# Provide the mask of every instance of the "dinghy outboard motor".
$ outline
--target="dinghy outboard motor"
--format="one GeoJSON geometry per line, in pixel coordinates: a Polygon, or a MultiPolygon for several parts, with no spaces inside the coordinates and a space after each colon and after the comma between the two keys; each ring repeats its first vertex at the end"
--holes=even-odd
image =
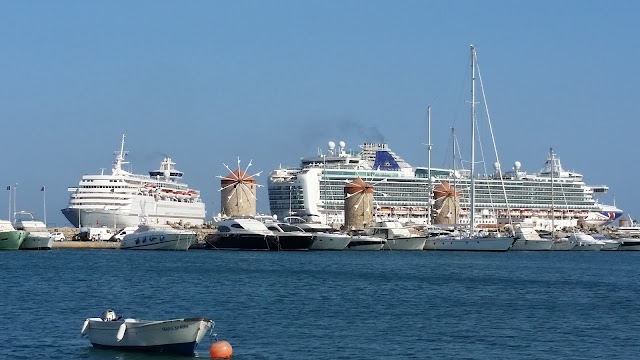
{"type": "Polygon", "coordinates": [[[118,320],[114,311],[110,309],[108,309],[103,313],[102,320],[105,321],[113,321],[118,320]]]}

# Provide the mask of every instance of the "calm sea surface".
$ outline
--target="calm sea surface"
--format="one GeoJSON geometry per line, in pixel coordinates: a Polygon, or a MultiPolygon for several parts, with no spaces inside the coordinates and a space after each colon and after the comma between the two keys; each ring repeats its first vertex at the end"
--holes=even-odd
{"type": "MultiPolygon", "coordinates": [[[[164,359],[183,358],[95,349],[79,333],[85,318],[97,316],[110,307],[120,315],[152,320],[201,316],[215,320],[215,333],[232,344],[236,359],[640,359],[640,317],[638,313],[640,290],[640,252],[518,252],[494,253],[416,252],[239,252],[228,251],[144,252],[109,250],[56,250],[48,251],[0,251],[0,345],[0,359],[164,359]]],[[[208,359],[208,337],[198,347],[196,356],[208,359]]]]}

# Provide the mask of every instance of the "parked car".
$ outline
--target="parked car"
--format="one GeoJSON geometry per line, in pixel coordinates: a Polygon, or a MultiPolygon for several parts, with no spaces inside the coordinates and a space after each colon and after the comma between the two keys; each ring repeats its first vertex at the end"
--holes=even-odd
{"type": "Polygon", "coordinates": [[[138,226],[133,226],[135,227],[126,227],[117,231],[109,240],[110,241],[121,241],[124,237],[124,236],[133,232],[137,230],[138,226]]]}
{"type": "Polygon", "coordinates": [[[65,237],[64,233],[60,232],[55,232],[51,233],[52,236],[54,241],[65,241],[65,237]]]}

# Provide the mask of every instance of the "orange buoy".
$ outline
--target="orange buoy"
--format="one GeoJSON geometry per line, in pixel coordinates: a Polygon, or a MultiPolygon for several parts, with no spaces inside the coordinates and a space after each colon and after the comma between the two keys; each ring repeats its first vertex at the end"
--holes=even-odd
{"type": "Polygon", "coordinates": [[[232,357],[232,348],[230,343],[223,340],[214,342],[210,347],[209,350],[210,357],[216,359],[226,359],[232,357]]]}

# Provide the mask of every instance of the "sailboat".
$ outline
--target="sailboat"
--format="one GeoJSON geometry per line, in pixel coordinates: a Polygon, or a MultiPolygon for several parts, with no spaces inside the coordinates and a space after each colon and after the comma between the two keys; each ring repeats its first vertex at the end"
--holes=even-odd
{"type": "Polygon", "coordinates": [[[476,120],[475,103],[475,90],[476,54],[475,47],[471,44],[471,131],[471,157],[470,174],[471,178],[470,185],[470,216],[469,231],[459,231],[448,235],[432,237],[428,238],[423,249],[430,250],[471,251],[507,251],[512,245],[515,240],[513,237],[505,236],[495,236],[482,232],[476,232],[475,225],[475,131],[476,120]]]}

